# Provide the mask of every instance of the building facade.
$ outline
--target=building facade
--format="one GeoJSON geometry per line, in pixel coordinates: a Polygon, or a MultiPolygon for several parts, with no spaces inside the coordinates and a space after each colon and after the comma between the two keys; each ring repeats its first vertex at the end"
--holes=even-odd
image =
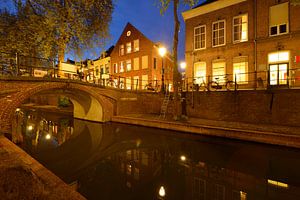
{"type": "Polygon", "coordinates": [[[107,51],[103,52],[99,58],[95,60],[94,61],[94,71],[95,79],[96,79],[98,83],[105,85],[107,84],[109,79],[110,73],[111,63],[111,59],[110,55],[114,47],[115,46],[111,46],[107,51]]]}
{"type": "Polygon", "coordinates": [[[186,47],[185,56],[187,64],[186,75],[189,83],[206,84],[212,81],[217,81],[224,84],[230,80],[236,82],[240,88],[256,88],[277,87],[291,87],[300,85],[300,58],[300,25],[299,21],[300,17],[300,5],[293,1],[283,0],[209,0],[194,8],[184,12],[182,14],[186,24],[186,47]]]}
{"type": "Polygon", "coordinates": [[[116,87],[123,89],[135,90],[138,89],[140,90],[145,89],[151,84],[154,87],[159,88],[163,85],[168,88],[172,90],[173,74],[173,63],[168,53],[163,57],[160,56],[158,51],[161,46],[162,45],[156,44],[143,35],[139,30],[129,23],[125,27],[122,33],[111,54],[111,76],[114,81],[116,87]]]}

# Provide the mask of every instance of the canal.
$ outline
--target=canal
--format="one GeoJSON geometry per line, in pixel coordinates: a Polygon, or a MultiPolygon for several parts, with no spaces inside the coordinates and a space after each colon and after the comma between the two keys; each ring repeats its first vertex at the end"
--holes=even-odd
{"type": "Polygon", "coordinates": [[[240,200],[253,199],[257,200],[270,199],[300,199],[300,150],[276,146],[259,144],[211,137],[205,137],[177,132],[115,123],[95,123],[73,119],[72,114],[65,112],[59,113],[40,108],[21,108],[16,116],[13,141],[46,167],[88,199],[118,200],[116,199],[135,200],[169,199],[174,200],[240,200]]]}

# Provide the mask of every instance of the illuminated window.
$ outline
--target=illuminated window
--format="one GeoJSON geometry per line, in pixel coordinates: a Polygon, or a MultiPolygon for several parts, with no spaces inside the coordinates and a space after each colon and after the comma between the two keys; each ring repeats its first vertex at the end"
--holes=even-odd
{"type": "Polygon", "coordinates": [[[109,74],[109,65],[107,64],[105,64],[105,73],[108,74],[109,74]]]}
{"type": "Polygon", "coordinates": [[[131,60],[127,60],[126,63],[126,71],[131,71],[131,60]]]}
{"type": "Polygon", "coordinates": [[[240,84],[247,84],[248,82],[248,58],[246,57],[237,57],[233,59],[233,82],[235,79],[237,83],[240,84]]]}
{"type": "Polygon", "coordinates": [[[131,42],[127,42],[129,43],[126,43],[126,53],[131,53],[132,51],[131,42]]]}
{"type": "Polygon", "coordinates": [[[238,191],[234,190],[233,192],[233,196],[232,200],[247,200],[247,193],[242,191],[238,191]]]}
{"type": "Polygon", "coordinates": [[[124,72],[124,62],[122,60],[120,63],[120,73],[124,72]]]}
{"type": "Polygon", "coordinates": [[[206,25],[200,25],[202,26],[195,27],[194,30],[194,48],[195,50],[204,49],[206,48],[206,25]]]}
{"type": "Polygon", "coordinates": [[[140,51],[139,50],[139,40],[137,39],[138,40],[134,40],[134,52],[140,51]]]}
{"type": "Polygon", "coordinates": [[[246,14],[244,14],[233,18],[233,42],[243,42],[248,40],[248,15],[246,14]]]}
{"type": "Polygon", "coordinates": [[[225,80],[223,78],[225,74],[225,69],[226,63],[223,61],[216,61],[212,63],[212,76],[213,74],[212,80],[215,81],[218,79],[221,82],[225,80]]]}
{"type": "Polygon", "coordinates": [[[123,44],[119,46],[119,55],[124,55],[124,45],[123,44]]]}
{"type": "Polygon", "coordinates": [[[134,89],[139,89],[139,76],[134,76],[134,81],[133,79],[134,83],[133,81],[134,87],[134,89]]]}
{"type": "Polygon", "coordinates": [[[131,88],[131,77],[127,77],[126,80],[126,89],[130,90],[131,88]]]}
{"type": "Polygon", "coordinates": [[[118,67],[117,63],[114,63],[113,65],[113,69],[114,73],[118,73],[118,67]]]}
{"type": "Polygon", "coordinates": [[[221,21],[214,22],[212,26],[212,38],[213,38],[212,42],[212,46],[215,47],[225,45],[225,20],[219,20],[221,21]]]}
{"type": "Polygon", "coordinates": [[[206,62],[197,62],[195,63],[194,64],[194,75],[195,83],[197,84],[201,84],[202,82],[206,82],[206,62]]]}
{"type": "Polygon", "coordinates": [[[119,81],[120,79],[119,86],[120,89],[125,89],[125,84],[124,86],[125,82],[125,78],[120,78],[119,81]]]}
{"type": "Polygon", "coordinates": [[[148,56],[142,56],[142,69],[147,69],[148,67],[148,56]]]}
{"type": "Polygon", "coordinates": [[[288,33],[289,31],[288,27],[289,21],[289,4],[287,1],[286,3],[282,3],[274,6],[271,6],[269,12],[269,32],[270,36],[274,36],[288,33]]]}
{"type": "Polygon", "coordinates": [[[287,51],[280,51],[282,52],[277,52],[271,53],[268,55],[269,69],[269,84],[272,85],[286,85],[288,84],[287,75],[288,77],[289,59],[289,52],[287,51]]]}
{"type": "Polygon", "coordinates": [[[133,69],[135,70],[139,70],[139,57],[135,58],[134,57],[133,64],[133,69]]]}

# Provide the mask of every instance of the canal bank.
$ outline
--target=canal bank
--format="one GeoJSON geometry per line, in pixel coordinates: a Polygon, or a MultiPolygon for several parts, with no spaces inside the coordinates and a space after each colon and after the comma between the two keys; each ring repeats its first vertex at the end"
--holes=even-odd
{"type": "Polygon", "coordinates": [[[232,122],[211,120],[196,118],[190,118],[186,120],[181,121],[177,121],[170,119],[161,119],[158,115],[142,114],[133,114],[129,115],[115,116],[111,119],[114,122],[130,124],[158,128],[196,134],[210,136],[214,136],[241,140],[269,144],[285,146],[289,147],[300,148],[300,127],[283,126],[268,124],[255,124],[236,122],[232,122]]]}
{"type": "Polygon", "coordinates": [[[22,199],[26,200],[35,199],[47,199],[52,200],[56,199],[65,200],[84,200],[85,198],[78,193],[38,162],[29,155],[14,144],[5,137],[0,135],[0,161],[1,159],[0,168],[0,193],[1,199],[22,199]]]}

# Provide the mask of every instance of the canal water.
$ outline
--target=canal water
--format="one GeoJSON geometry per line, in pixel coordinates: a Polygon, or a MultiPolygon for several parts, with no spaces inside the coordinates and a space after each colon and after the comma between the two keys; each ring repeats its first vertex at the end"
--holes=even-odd
{"type": "Polygon", "coordinates": [[[186,200],[246,200],[250,199],[259,200],[272,199],[285,200],[289,199],[293,200],[300,199],[300,151],[295,149],[230,140],[212,137],[205,137],[177,132],[115,123],[94,123],[73,119],[71,114],[55,113],[49,111],[37,109],[22,109],[16,116],[16,134],[13,139],[18,145],[54,173],[88,199],[107,200],[151,200],[155,199],[186,200]]]}

